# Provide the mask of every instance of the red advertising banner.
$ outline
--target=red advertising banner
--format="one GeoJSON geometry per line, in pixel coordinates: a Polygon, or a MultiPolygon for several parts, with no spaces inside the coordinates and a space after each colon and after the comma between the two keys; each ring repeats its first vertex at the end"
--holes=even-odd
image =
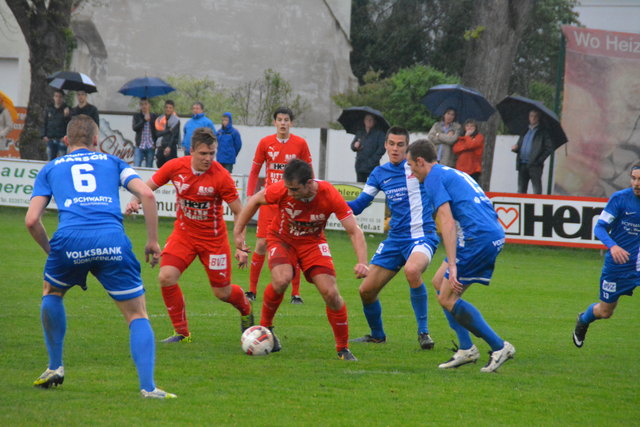
{"type": "Polygon", "coordinates": [[[554,193],[575,196],[608,197],[614,192],[629,186],[629,174],[632,165],[640,160],[640,34],[623,33],[565,26],[563,32],[566,39],[566,54],[562,125],[568,137],[567,151],[558,150],[554,193]]]}

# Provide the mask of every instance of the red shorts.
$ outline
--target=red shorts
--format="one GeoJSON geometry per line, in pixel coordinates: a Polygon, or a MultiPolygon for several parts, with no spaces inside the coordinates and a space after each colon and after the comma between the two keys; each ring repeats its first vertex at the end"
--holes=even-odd
{"type": "Polygon", "coordinates": [[[294,268],[299,264],[308,282],[312,282],[312,278],[316,275],[321,274],[328,274],[335,277],[336,274],[328,244],[325,240],[321,240],[311,243],[297,243],[293,246],[271,234],[267,240],[267,244],[269,257],[269,265],[270,269],[278,265],[285,264],[289,264],[294,268]]]}
{"type": "Polygon", "coordinates": [[[205,268],[211,287],[224,287],[229,285],[231,280],[231,265],[232,261],[230,248],[228,240],[225,235],[223,238],[210,239],[190,235],[179,231],[174,231],[168,238],[162,253],[161,266],[173,266],[177,268],[182,272],[189,266],[197,255],[205,268]]]}
{"type": "Polygon", "coordinates": [[[257,225],[256,237],[261,238],[266,238],[267,236],[269,227],[274,218],[278,216],[278,205],[262,205],[260,207],[257,225]]]}

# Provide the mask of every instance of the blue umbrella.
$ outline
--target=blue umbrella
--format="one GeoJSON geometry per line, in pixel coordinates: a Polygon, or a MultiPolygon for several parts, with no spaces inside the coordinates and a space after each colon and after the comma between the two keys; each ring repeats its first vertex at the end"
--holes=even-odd
{"type": "Polygon", "coordinates": [[[556,114],[539,101],[515,95],[511,95],[506,97],[496,105],[505,125],[510,132],[516,135],[524,134],[528,129],[529,125],[529,121],[528,117],[531,110],[538,110],[540,113],[540,125],[546,128],[556,148],[566,143],[568,139],[564,131],[561,126],[560,121],[556,114]]]}
{"type": "Polygon", "coordinates": [[[153,77],[143,77],[134,79],[124,84],[119,90],[120,94],[143,98],[150,98],[166,94],[177,90],[161,79],[153,77]]]}
{"type": "Polygon", "coordinates": [[[459,84],[443,84],[431,87],[421,101],[431,112],[435,116],[439,117],[443,116],[447,109],[452,108],[456,110],[456,120],[461,123],[468,119],[474,119],[478,121],[486,121],[496,111],[486,99],[483,94],[476,90],[459,84]]]}

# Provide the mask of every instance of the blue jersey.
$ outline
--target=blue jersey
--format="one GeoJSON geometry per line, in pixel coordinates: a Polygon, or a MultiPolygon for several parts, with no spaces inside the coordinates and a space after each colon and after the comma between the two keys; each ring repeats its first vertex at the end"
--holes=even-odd
{"type": "Polygon", "coordinates": [[[479,239],[488,239],[493,240],[504,239],[504,231],[498,220],[497,215],[491,202],[474,179],[465,173],[436,163],[431,170],[424,183],[427,191],[433,202],[435,211],[444,203],[449,203],[458,229],[458,245],[463,246],[465,241],[479,239]]]}
{"type": "Polygon", "coordinates": [[[119,195],[119,185],[126,187],[130,180],[139,177],[129,165],[117,157],[107,154],[93,152],[87,149],[79,149],[71,153],[52,161],[45,165],[36,178],[32,196],[54,197],[59,208],[59,230],[66,228],[77,228],[115,226],[122,229],[122,216],[119,195]]]}
{"type": "Polygon", "coordinates": [[[375,168],[369,176],[362,192],[355,200],[347,203],[357,216],[371,203],[379,191],[384,191],[391,214],[389,238],[402,239],[415,239],[427,236],[436,232],[435,223],[433,219],[433,209],[425,188],[411,172],[405,160],[397,165],[390,162],[375,168]]]}
{"type": "Polygon", "coordinates": [[[612,195],[599,218],[594,231],[597,237],[609,248],[615,245],[620,246],[630,254],[628,262],[624,264],[616,264],[608,250],[605,256],[605,268],[612,272],[634,271],[640,271],[640,198],[635,195],[631,187],[617,192],[612,195]]]}

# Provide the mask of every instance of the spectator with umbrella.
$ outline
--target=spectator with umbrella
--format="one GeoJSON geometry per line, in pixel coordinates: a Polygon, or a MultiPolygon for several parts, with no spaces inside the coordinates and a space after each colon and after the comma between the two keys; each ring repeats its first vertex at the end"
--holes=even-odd
{"type": "Polygon", "coordinates": [[[518,172],[518,193],[527,193],[530,180],[535,194],[542,194],[542,176],[545,160],[554,152],[556,148],[565,143],[567,139],[556,115],[541,102],[518,96],[509,96],[502,100],[497,106],[505,124],[510,131],[520,135],[517,143],[512,146],[512,151],[516,153],[516,168],[518,172]]]}
{"type": "Polygon", "coordinates": [[[344,110],[338,120],[343,126],[347,132],[355,135],[351,145],[352,151],[356,152],[355,169],[357,182],[365,183],[373,169],[380,165],[380,160],[385,152],[385,132],[390,127],[380,112],[370,107],[353,107],[344,110]]]}
{"type": "Polygon", "coordinates": [[[155,151],[157,135],[155,124],[157,115],[150,111],[150,104],[148,99],[144,97],[140,99],[140,111],[135,114],[132,119],[132,128],[135,133],[135,141],[134,166],[138,167],[142,166],[143,160],[145,167],[149,168],[153,167],[153,162],[155,151]]]}
{"type": "Polygon", "coordinates": [[[70,71],[59,71],[47,77],[50,86],[54,87],[55,89],[76,91],[76,95],[78,103],[76,107],[72,108],[70,113],[71,117],[82,114],[91,117],[99,127],[99,116],[98,109],[94,106],[88,103],[87,98],[87,94],[97,92],[97,87],[90,77],[82,73],[70,71]]]}
{"type": "Polygon", "coordinates": [[[44,117],[44,122],[42,130],[42,140],[47,146],[48,160],[52,160],[67,153],[67,147],[63,140],[66,133],[67,125],[70,119],[70,111],[64,100],[64,92],[60,89],[55,89],[53,96],[53,104],[49,105],[45,110],[44,117]]]}
{"type": "Polygon", "coordinates": [[[455,168],[470,175],[476,182],[480,182],[482,167],[482,157],[484,149],[484,136],[478,130],[477,122],[473,119],[467,119],[464,124],[465,134],[459,137],[457,142],[453,145],[453,151],[457,158],[455,168]]]}
{"type": "Polygon", "coordinates": [[[150,111],[150,104],[148,99],[175,91],[173,87],[163,80],[155,77],[140,77],[127,82],[117,91],[124,95],[140,98],[140,112],[134,115],[132,121],[132,127],[136,134],[135,141],[136,149],[134,157],[134,166],[141,166],[144,159],[145,167],[152,167],[155,153],[159,167],[171,158],[177,157],[176,148],[172,148],[173,142],[177,145],[176,136],[179,141],[179,120],[174,115],[173,109],[174,105],[172,101],[166,101],[165,106],[165,115],[159,117],[150,111]],[[176,121],[177,123],[177,135],[176,131],[176,121]],[[158,149],[156,154],[156,145],[158,149]]]}
{"type": "Polygon", "coordinates": [[[453,151],[453,147],[463,133],[459,122],[464,122],[469,119],[480,121],[486,121],[495,111],[484,95],[475,89],[458,84],[442,84],[430,88],[427,93],[421,101],[430,111],[436,117],[442,116],[442,120],[434,124],[427,137],[437,148],[437,158],[440,164],[451,167],[456,167],[456,157],[453,151]]]}
{"type": "Polygon", "coordinates": [[[461,132],[461,124],[455,121],[457,111],[453,108],[447,108],[440,122],[435,122],[428,134],[427,139],[435,145],[437,152],[437,159],[440,164],[451,167],[455,167],[456,163],[456,158],[453,152],[453,145],[457,142],[461,132]]]}

